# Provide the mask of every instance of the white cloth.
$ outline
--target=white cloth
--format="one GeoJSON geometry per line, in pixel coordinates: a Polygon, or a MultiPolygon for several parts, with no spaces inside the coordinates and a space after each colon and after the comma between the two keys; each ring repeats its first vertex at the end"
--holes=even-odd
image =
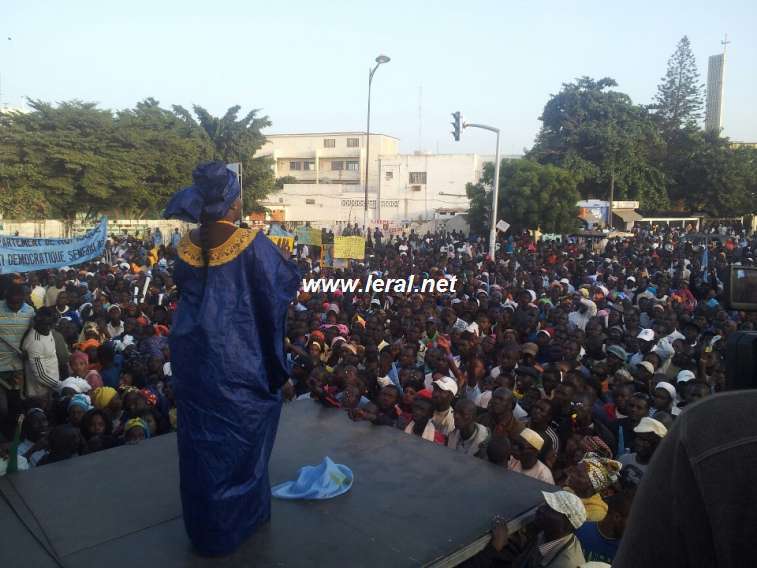
{"type": "MultiPolygon", "coordinates": [[[[433,442],[435,441],[436,428],[434,427],[433,422],[429,420],[421,436],[425,440],[433,442]]],[[[408,434],[413,434],[414,422],[415,421],[411,421],[403,431],[408,434]]]]}
{"type": "MultiPolygon", "coordinates": [[[[17,461],[17,471],[24,471],[29,469],[30,465],[24,456],[18,454],[17,461]]],[[[8,459],[0,458],[0,477],[6,475],[8,463],[8,459]]]]}
{"type": "Polygon", "coordinates": [[[51,391],[58,391],[60,386],[58,362],[53,334],[42,335],[33,328],[28,334],[23,342],[22,347],[28,357],[25,364],[26,370],[25,388],[27,397],[45,396],[51,391]]]}
{"type": "Polygon", "coordinates": [[[119,336],[123,334],[125,330],[124,327],[124,322],[120,321],[118,326],[113,326],[111,322],[108,322],[106,328],[108,334],[110,338],[114,338],[119,336]]]}
{"type": "Polygon", "coordinates": [[[77,394],[83,394],[87,393],[91,390],[91,386],[85,379],[75,376],[71,376],[60,382],[59,387],[59,391],[61,391],[65,388],[69,388],[74,390],[77,394]]]}
{"type": "Polygon", "coordinates": [[[447,446],[452,449],[470,455],[475,455],[483,444],[489,439],[490,434],[489,430],[486,426],[476,423],[473,435],[467,439],[463,439],[458,429],[453,430],[449,436],[447,446]]]}
{"type": "Polygon", "coordinates": [[[514,417],[518,420],[523,421],[528,417],[528,412],[519,405],[519,403],[516,403],[514,410],[513,408],[513,413],[514,417]]]}
{"type": "Polygon", "coordinates": [[[431,420],[435,426],[436,430],[447,436],[455,429],[454,416],[453,410],[450,406],[446,411],[435,411],[431,420]]]}
{"type": "Polygon", "coordinates": [[[523,470],[520,461],[513,457],[511,457],[507,467],[511,471],[523,474],[546,483],[553,485],[555,484],[551,470],[543,463],[538,460],[535,466],[527,470],[523,470]]]}

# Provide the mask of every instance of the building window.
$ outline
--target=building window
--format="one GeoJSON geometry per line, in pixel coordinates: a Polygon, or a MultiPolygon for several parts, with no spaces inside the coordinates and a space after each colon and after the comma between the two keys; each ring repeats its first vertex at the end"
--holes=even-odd
{"type": "Polygon", "coordinates": [[[426,172],[409,172],[409,184],[426,184],[427,176],[426,172]]]}
{"type": "Polygon", "coordinates": [[[335,148],[336,142],[336,140],[332,138],[326,138],[328,139],[324,139],[324,148],[335,148]]]}
{"type": "Polygon", "coordinates": [[[345,169],[349,171],[359,171],[359,161],[346,161],[345,164],[345,169]]]}
{"type": "Polygon", "coordinates": [[[393,180],[393,171],[389,170],[390,171],[385,171],[385,180],[388,181],[393,180]]]}
{"type": "Polygon", "coordinates": [[[315,199],[306,199],[305,202],[306,205],[315,205],[315,199]]]}
{"type": "Polygon", "coordinates": [[[419,192],[422,189],[420,185],[414,185],[410,186],[411,191],[419,192]]]}
{"type": "Polygon", "coordinates": [[[340,171],[344,169],[344,162],[342,161],[331,161],[331,170],[334,171],[340,171]]]}
{"type": "Polygon", "coordinates": [[[301,162],[297,161],[290,161],[289,165],[289,169],[293,171],[296,170],[301,170],[301,162]]]}
{"type": "Polygon", "coordinates": [[[360,142],[359,138],[347,138],[347,147],[350,148],[356,148],[360,146],[360,142]]]}
{"type": "Polygon", "coordinates": [[[284,199],[283,198],[279,198],[278,201],[279,203],[283,203],[284,201],[284,199]]]}
{"type": "Polygon", "coordinates": [[[303,163],[303,170],[308,171],[314,171],[315,169],[315,162],[312,160],[305,160],[303,163]]]}

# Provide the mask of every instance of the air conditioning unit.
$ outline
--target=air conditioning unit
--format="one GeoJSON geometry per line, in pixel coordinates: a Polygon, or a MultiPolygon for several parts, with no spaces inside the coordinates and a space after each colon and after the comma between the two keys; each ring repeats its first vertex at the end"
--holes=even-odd
{"type": "Polygon", "coordinates": [[[422,190],[422,186],[420,185],[413,185],[410,187],[411,191],[413,191],[418,192],[422,190]]]}

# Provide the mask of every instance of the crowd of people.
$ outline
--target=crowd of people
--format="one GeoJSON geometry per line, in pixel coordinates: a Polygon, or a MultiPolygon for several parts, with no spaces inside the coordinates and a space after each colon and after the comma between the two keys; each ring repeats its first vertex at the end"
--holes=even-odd
{"type": "MultiPolygon", "coordinates": [[[[472,563],[507,566],[517,558],[549,559],[555,567],[580,559],[611,562],[618,548],[636,490],[660,442],[688,406],[725,388],[725,347],[728,336],[738,330],[755,330],[756,314],[729,310],[723,299],[728,264],[753,265],[756,242],[740,228],[722,226],[708,230],[719,238],[695,240],[685,230],[656,227],[636,230],[633,236],[596,241],[574,238],[536,242],[531,234],[501,236],[495,262],[487,256],[485,239],[444,232],[387,236],[373,230],[364,260],[337,271],[319,265],[317,246],[291,251],[303,278],[366,277],[457,279],[457,289],[444,293],[299,293],[289,308],[286,347],[292,375],[281,391],[289,404],[321,404],[346,413],[351,420],[368,422],[447,447],[461,459],[480,459],[562,489],[547,495],[534,526],[538,534],[508,535],[504,523],[494,523],[492,543],[472,563]]],[[[172,392],[171,357],[167,339],[180,293],[173,284],[172,271],[180,238],[178,230],[165,239],[154,231],[140,236],[113,236],[101,261],[55,270],[2,276],[0,294],[0,475],[7,469],[24,470],[125,444],[134,444],[174,430],[178,419],[172,392]]],[[[344,234],[362,234],[357,225],[344,234]]]]}

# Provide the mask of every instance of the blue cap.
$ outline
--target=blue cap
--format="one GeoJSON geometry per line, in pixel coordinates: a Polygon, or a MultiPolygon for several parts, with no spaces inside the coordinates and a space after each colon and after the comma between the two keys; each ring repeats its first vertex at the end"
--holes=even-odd
{"type": "Polygon", "coordinates": [[[353,483],[353,473],[349,468],[343,465],[334,463],[329,457],[325,457],[323,461],[317,466],[305,466],[300,469],[296,480],[282,483],[272,488],[272,496],[283,499],[329,499],[343,494],[350,490],[353,483]]]}

